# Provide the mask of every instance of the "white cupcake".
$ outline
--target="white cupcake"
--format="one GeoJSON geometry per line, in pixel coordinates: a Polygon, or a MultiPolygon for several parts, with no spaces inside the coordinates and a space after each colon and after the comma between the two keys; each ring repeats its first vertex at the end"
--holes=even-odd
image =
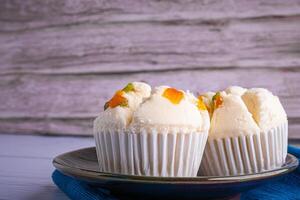
{"type": "Polygon", "coordinates": [[[100,114],[94,121],[94,139],[95,137],[97,155],[101,171],[106,172],[120,172],[121,174],[120,168],[121,164],[124,165],[120,159],[124,157],[119,154],[123,153],[125,154],[128,152],[120,152],[119,139],[113,137],[118,137],[118,133],[122,133],[127,131],[128,126],[131,122],[133,113],[137,108],[144,100],[150,96],[151,92],[151,87],[144,83],[138,82],[134,82],[129,84],[124,88],[116,92],[112,98],[105,104],[104,109],[100,114]]]}
{"type": "Polygon", "coordinates": [[[279,167],[285,162],[285,158],[287,154],[287,138],[288,134],[287,127],[287,116],[278,98],[266,89],[261,89],[255,88],[248,90],[238,87],[231,88],[225,92],[215,94],[212,103],[214,109],[211,120],[211,126],[207,145],[204,154],[201,166],[199,171],[201,175],[220,176],[237,175],[253,173],[269,170],[279,167]]]}
{"type": "MultiPolygon", "coordinates": [[[[143,99],[142,103],[136,103],[131,108],[129,102],[127,109],[133,111],[128,114],[129,119],[122,121],[126,121],[121,128],[116,129],[110,124],[103,126],[109,119],[104,119],[108,115],[104,113],[112,111],[106,110],[95,120],[94,133],[96,140],[97,151],[101,170],[106,172],[136,175],[176,177],[189,177],[197,175],[208,134],[209,124],[209,116],[202,101],[197,99],[192,94],[164,86],[160,86],[150,95],[142,95],[143,99]]],[[[119,105],[111,110],[121,109],[119,105]]],[[[136,95],[133,91],[131,95],[136,95]]],[[[121,118],[115,116],[114,119],[121,118]]],[[[116,115],[120,115],[119,111],[116,115]]]]}

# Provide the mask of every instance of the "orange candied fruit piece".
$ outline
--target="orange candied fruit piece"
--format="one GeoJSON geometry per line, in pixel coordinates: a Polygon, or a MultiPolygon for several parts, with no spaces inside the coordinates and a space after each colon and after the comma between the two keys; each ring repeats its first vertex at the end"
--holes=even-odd
{"type": "Polygon", "coordinates": [[[207,110],[207,108],[203,101],[203,97],[200,95],[198,98],[198,105],[197,106],[199,110],[207,110]]]}
{"type": "Polygon", "coordinates": [[[214,108],[215,109],[219,108],[223,103],[223,99],[221,95],[220,96],[220,92],[217,92],[214,96],[212,100],[213,100],[214,108]]]}
{"type": "Polygon", "coordinates": [[[183,92],[180,91],[174,88],[167,88],[164,92],[162,96],[166,98],[174,104],[179,104],[183,98],[184,96],[183,92]]]}
{"type": "Polygon", "coordinates": [[[120,90],[118,91],[117,91],[113,97],[107,102],[106,102],[104,106],[104,110],[105,110],[109,107],[112,108],[116,108],[114,107],[120,106],[124,107],[128,106],[128,101],[124,96],[123,98],[124,91],[120,90]]]}

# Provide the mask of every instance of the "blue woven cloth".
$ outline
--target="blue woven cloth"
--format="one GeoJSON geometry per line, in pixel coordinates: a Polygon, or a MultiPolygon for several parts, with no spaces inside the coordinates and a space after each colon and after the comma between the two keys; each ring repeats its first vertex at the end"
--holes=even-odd
{"type": "MultiPolygon", "coordinates": [[[[300,200],[300,167],[298,167],[294,172],[285,176],[285,177],[278,181],[264,185],[258,188],[249,191],[242,194],[241,196],[241,200],[300,200]]],[[[291,154],[295,155],[299,160],[300,158],[300,148],[292,147],[294,146],[289,146],[287,151],[291,154]]]]}
{"type": "MultiPolygon", "coordinates": [[[[278,181],[267,184],[255,189],[249,191],[241,195],[241,200],[300,200],[300,166],[292,173],[287,175],[283,178],[278,181]]],[[[70,199],[75,200],[117,200],[117,198],[111,196],[109,191],[102,189],[92,187],[84,183],[64,175],[57,170],[52,173],[52,178],[54,182],[70,199]]],[[[288,151],[300,159],[300,149],[295,147],[289,146],[288,151]]]]}

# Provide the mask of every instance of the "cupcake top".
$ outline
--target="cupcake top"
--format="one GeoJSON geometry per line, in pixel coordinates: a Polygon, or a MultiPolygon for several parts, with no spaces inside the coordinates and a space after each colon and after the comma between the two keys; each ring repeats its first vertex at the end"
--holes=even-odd
{"type": "Polygon", "coordinates": [[[166,86],[161,86],[156,88],[149,98],[134,112],[132,123],[132,127],[137,128],[149,127],[166,128],[172,127],[173,128],[192,128],[198,131],[202,131],[204,129],[208,130],[209,124],[209,116],[205,106],[201,99],[198,99],[191,94],[191,93],[180,90],[166,86]]]}
{"type": "Polygon", "coordinates": [[[236,95],[241,96],[248,90],[239,86],[231,86],[229,87],[224,91],[228,94],[232,94],[236,95]]]}
{"type": "Polygon", "coordinates": [[[151,93],[151,88],[148,84],[140,82],[133,82],[126,85],[122,90],[118,90],[110,100],[105,103],[103,112],[101,112],[94,122],[94,127],[105,128],[110,128],[112,127],[120,129],[126,128],[130,123],[132,119],[133,112],[137,109],[144,99],[149,97],[151,93]]]}
{"type": "Polygon", "coordinates": [[[277,96],[274,96],[271,92],[266,89],[260,88],[252,88],[245,92],[242,97],[243,100],[248,109],[252,114],[254,119],[260,128],[261,130],[266,131],[270,129],[279,125],[287,120],[287,116],[285,111],[277,96]]]}
{"type": "Polygon", "coordinates": [[[283,123],[286,122],[287,118],[286,114],[277,96],[274,96],[271,92],[266,89],[260,88],[253,88],[248,90],[237,86],[232,86],[224,90],[227,92],[217,92],[212,98],[210,103],[212,112],[211,117],[210,137],[215,138],[254,134],[258,134],[262,131],[267,131],[278,126],[283,123]]]}
{"type": "Polygon", "coordinates": [[[241,135],[241,134],[246,135],[255,133],[259,134],[259,128],[252,117],[251,113],[248,110],[246,106],[242,100],[240,96],[231,94],[220,93],[216,93],[216,94],[213,98],[213,104],[214,110],[212,115],[210,133],[209,137],[214,138],[233,137],[241,135]]]}

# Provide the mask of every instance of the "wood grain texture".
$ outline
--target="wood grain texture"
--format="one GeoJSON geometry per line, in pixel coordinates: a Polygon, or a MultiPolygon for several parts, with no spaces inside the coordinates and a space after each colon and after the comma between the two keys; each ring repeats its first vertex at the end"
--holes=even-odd
{"type": "Polygon", "coordinates": [[[299,71],[260,69],[262,70],[252,69],[236,69],[234,70],[228,70],[184,71],[152,73],[142,73],[118,75],[81,75],[79,80],[77,75],[22,75],[21,79],[15,75],[6,76],[6,83],[0,86],[3,95],[0,96],[0,101],[3,102],[0,106],[1,111],[0,118],[0,126],[3,132],[35,133],[53,133],[86,134],[88,135],[92,133],[92,121],[103,108],[104,102],[113,95],[114,91],[124,86],[128,81],[135,80],[140,80],[145,81],[152,85],[161,85],[168,84],[172,86],[184,89],[188,89],[196,93],[200,93],[209,90],[213,91],[223,89],[227,86],[238,84],[247,87],[265,87],[269,89],[279,96],[288,114],[291,127],[296,126],[299,121],[299,96],[296,96],[294,92],[300,90],[300,86],[299,71]],[[6,86],[11,83],[10,87],[6,86]]]}
{"type": "Polygon", "coordinates": [[[102,110],[103,103],[112,95],[114,91],[130,81],[142,80],[154,85],[166,84],[180,88],[200,92],[208,90],[218,90],[230,85],[241,85],[247,87],[265,87],[279,95],[289,116],[291,135],[297,137],[300,127],[299,89],[300,75],[300,0],[274,1],[257,0],[251,1],[182,1],[128,0],[124,1],[76,0],[26,1],[4,0],[0,8],[0,132],[14,133],[73,134],[91,134],[92,119],[102,110]]]}
{"type": "Polygon", "coordinates": [[[15,199],[16,200],[40,199],[47,200],[68,200],[67,196],[54,185],[51,179],[51,173],[53,172],[54,168],[52,164],[52,159],[57,155],[80,148],[94,146],[94,142],[92,138],[82,138],[60,137],[26,136],[7,135],[3,134],[0,137],[0,199],[7,200],[15,199]]]}
{"type": "Polygon", "coordinates": [[[300,62],[300,1],[227,1],[128,1],[66,1],[50,1],[38,2],[32,1],[7,1],[1,5],[0,12],[0,60],[1,74],[16,73],[100,73],[159,70],[165,69],[200,68],[215,67],[219,68],[234,67],[298,67],[300,62]]]}

